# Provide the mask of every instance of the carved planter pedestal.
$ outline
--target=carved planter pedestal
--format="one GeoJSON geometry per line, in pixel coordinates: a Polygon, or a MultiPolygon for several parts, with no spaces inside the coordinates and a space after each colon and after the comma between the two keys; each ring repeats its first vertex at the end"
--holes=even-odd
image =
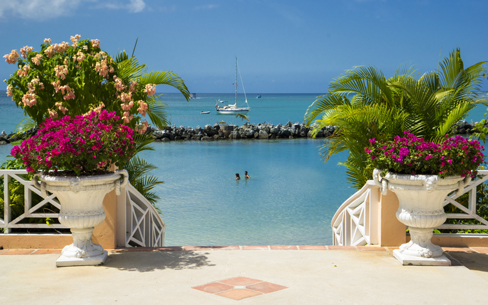
{"type": "Polygon", "coordinates": [[[411,238],[411,241],[400,246],[400,249],[393,251],[394,256],[404,265],[442,265],[447,266],[451,265],[450,260],[444,256],[442,248],[432,243],[433,229],[443,224],[446,220],[446,215],[443,208],[443,204],[445,199],[448,194],[457,189],[459,194],[463,194],[464,186],[470,182],[470,177],[452,176],[444,178],[440,178],[436,175],[401,175],[388,172],[384,178],[380,177],[380,170],[376,169],[373,174],[374,181],[381,189],[382,194],[386,196],[387,190],[391,190],[397,195],[399,202],[399,208],[396,214],[397,219],[404,224],[408,226],[411,238]]]}
{"type": "Polygon", "coordinates": [[[56,262],[56,266],[75,266],[98,265],[103,264],[107,257],[107,252],[99,245],[92,242],[92,234],[95,226],[103,222],[106,215],[103,208],[103,202],[105,195],[115,189],[118,196],[121,188],[127,184],[128,180],[128,172],[124,170],[111,174],[79,177],[57,176],[42,175],[36,174],[33,181],[35,186],[41,189],[42,195],[48,197],[48,191],[56,195],[61,205],[61,209],[59,215],[59,220],[62,225],[70,228],[73,238],[73,244],[64,247],[61,255],[56,262]]]}

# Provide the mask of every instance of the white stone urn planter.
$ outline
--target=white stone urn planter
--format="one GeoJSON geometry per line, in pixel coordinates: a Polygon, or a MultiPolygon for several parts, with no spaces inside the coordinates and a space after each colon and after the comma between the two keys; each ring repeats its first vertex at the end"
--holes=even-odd
{"type": "Polygon", "coordinates": [[[128,174],[126,170],[119,170],[112,174],[76,177],[64,176],[55,176],[36,174],[33,180],[35,186],[40,189],[43,196],[48,196],[48,191],[56,195],[61,205],[59,216],[59,222],[63,225],[70,228],[73,238],[73,244],[67,246],[62,250],[62,254],[56,262],[56,266],[77,266],[96,265],[103,264],[107,257],[107,252],[99,245],[92,242],[92,234],[95,226],[103,222],[106,216],[103,207],[103,202],[105,195],[115,189],[117,195],[120,195],[121,190],[128,182],[128,174]]]}
{"type": "Polygon", "coordinates": [[[394,256],[404,265],[451,265],[450,260],[444,256],[442,248],[432,243],[433,229],[443,224],[447,218],[443,208],[445,199],[447,195],[457,189],[459,195],[463,193],[465,187],[470,181],[471,177],[452,176],[441,178],[436,175],[404,175],[391,173],[387,173],[383,179],[380,175],[381,170],[375,169],[373,173],[374,182],[380,187],[382,195],[386,195],[387,190],[391,190],[397,195],[399,202],[399,208],[396,214],[397,219],[409,228],[411,240],[407,243],[400,246],[400,249],[393,251],[394,256]]]}

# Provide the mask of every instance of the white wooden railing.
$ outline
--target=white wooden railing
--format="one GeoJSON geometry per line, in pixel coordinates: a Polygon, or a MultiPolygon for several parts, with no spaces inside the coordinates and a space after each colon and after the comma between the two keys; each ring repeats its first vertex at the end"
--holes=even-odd
{"type": "Polygon", "coordinates": [[[331,221],[333,237],[333,245],[346,246],[346,245],[359,246],[373,244],[377,243],[377,226],[371,225],[377,223],[378,219],[377,209],[378,203],[378,188],[373,181],[368,181],[361,189],[346,200],[339,208],[331,221]]]}
{"type": "MultiPolygon", "coordinates": [[[[378,244],[379,235],[378,225],[378,221],[380,221],[378,204],[379,200],[378,188],[371,179],[362,188],[343,203],[336,212],[331,222],[333,238],[333,244],[343,246],[352,246],[373,245],[378,244]]],[[[476,220],[481,224],[444,224],[435,229],[456,229],[460,230],[477,229],[483,229],[488,230],[488,221],[476,214],[477,210],[477,187],[488,180],[488,170],[482,170],[477,173],[482,177],[470,182],[465,188],[463,194],[469,193],[468,208],[455,200],[460,197],[454,193],[445,198],[444,206],[451,204],[459,209],[464,213],[447,213],[447,219],[466,219],[476,220]]],[[[465,234],[461,236],[485,236],[480,234],[465,234]]],[[[438,235],[447,236],[460,236],[459,234],[444,234],[438,235]]]]}
{"type": "Polygon", "coordinates": [[[162,247],[164,242],[166,227],[159,214],[149,201],[132,186],[129,183],[126,187],[126,192],[122,192],[122,195],[117,198],[118,203],[126,203],[123,206],[118,204],[118,219],[125,219],[125,225],[119,226],[117,234],[121,240],[124,235],[125,247],[137,246],[144,247],[162,247]]]}
{"type": "Polygon", "coordinates": [[[477,172],[481,177],[470,182],[465,188],[463,194],[469,193],[468,204],[467,208],[455,200],[461,196],[458,196],[454,193],[450,196],[447,197],[444,203],[444,206],[451,204],[460,209],[463,213],[448,213],[447,219],[467,219],[476,220],[480,222],[480,224],[444,224],[436,229],[481,229],[488,230],[488,221],[476,214],[477,210],[477,187],[481,184],[485,183],[488,179],[488,170],[482,170],[477,172]]]}
{"type": "MultiPolygon", "coordinates": [[[[20,176],[27,175],[27,170],[0,170],[0,178],[4,178],[4,213],[3,218],[0,218],[0,229],[3,229],[3,234],[12,234],[12,229],[44,229],[45,232],[55,233],[56,230],[68,228],[58,223],[22,223],[23,220],[34,218],[46,218],[57,219],[61,206],[54,193],[47,197],[42,196],[40,190],[34,187],[33,182],[20,176]],[[24,210],[22,214],[14,219],[10,219],[12,214],[10,203],[9,185],[12,183],[12,179],[17,181],[24,186],[24,210]],[[38,204],[32,205],[32,192],[38,195],[43,199],[38,204]],[[55,210],[48,213],[41,212],[50,203],[55,210]]],[[[117,198],[117,227],[116,232],[118,245],[128,247],[134,246],[149,247],[160,247],[164,245],[164,240],[166,227],[159,214],[149,201],[139,193],[132,185],[128,184],[117,198]]]]}

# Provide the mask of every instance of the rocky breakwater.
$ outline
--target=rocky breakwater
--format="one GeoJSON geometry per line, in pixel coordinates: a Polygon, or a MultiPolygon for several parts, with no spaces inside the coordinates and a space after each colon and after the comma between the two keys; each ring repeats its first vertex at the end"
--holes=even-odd
{"type": "Polygon", "coordinates": [[[19,140],[24,140],[36,134],[38,129],[37,127],[30,129],[22,133],[14,133],[6,134],[3,130],[0,134],[0,145],[3,145],[15,142],[19,140]]]}
{"type": "MultiPolygon", "coordinates": [[[[305,138],[312,138],[311,129],[302,124],[289,122],[283,125],[261,124],[256,125],[247,123],[241,126],[233,125],[207,125],[203,128],[199,127],[194,128],[188,127],[168,127],[162,130],[156,129],[148,129],[156,141],[192,140],[211,141],[215,140],[236,139],[282,139],[305,138]]],[[[330,136],[335,130],[334,126],[327,126],[320,130],[315,138],[322,138],[330,136]]]]}

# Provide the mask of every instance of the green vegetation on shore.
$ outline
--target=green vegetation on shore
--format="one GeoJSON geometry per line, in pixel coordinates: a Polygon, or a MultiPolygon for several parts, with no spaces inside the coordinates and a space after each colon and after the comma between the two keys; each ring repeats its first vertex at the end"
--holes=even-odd
{"type": "Polygon", "coordinates": [[[488,105],[486,100],[477,99],[486,62],[480,62],[465,68],[461,56],[461,51],[457,49],[439,63],[439,71],[427,72],[421,75],[412,67],[404,69],[398,69],[393,77],[388,78],[379,70],[373,67],[357,66],[329,84],[329,93],[318,98],[308,109],[305,115],[305,123],[313,129],[312,133],[316,134],[325,126],[333,125],[337,127],[333,135],[329,137],[322,149],[325,163],[333,155],[346,150],[350,151],[348,159],[341,164],[347,167],[348,180],[353,187],[359,189],[372,177],[372,173],[366,169],[365,162],[367,157],[364,148],[368,146],[368,139],[388,140],[408,130],[428,141],[438,141],[454,134],[454,124],[466,117],[470,110],[478,104],[488,105]]]}

